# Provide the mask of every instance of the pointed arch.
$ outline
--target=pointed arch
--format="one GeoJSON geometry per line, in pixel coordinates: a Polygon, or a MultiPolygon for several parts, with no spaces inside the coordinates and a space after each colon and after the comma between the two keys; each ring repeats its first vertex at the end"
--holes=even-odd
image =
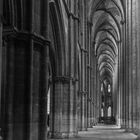
{"type": "Polygon", "coordinates": [[[65,68],[66,65],[64,64],[66,63],[65,60],[65,42],[64,38],[65,40],[64,34],[65,36],[64,27],[64,26],[61,13],[59,5],[59,3],[54,1],[50,1],[49,5],[50,7],[50,24],[52,25],[52,29],[54,41],[54,46],[50,46],[53,48],[50,49],[52,52],[54,58],[53,60],[56,65],[56,75],[64,75],[66,69],[65,68]]]}

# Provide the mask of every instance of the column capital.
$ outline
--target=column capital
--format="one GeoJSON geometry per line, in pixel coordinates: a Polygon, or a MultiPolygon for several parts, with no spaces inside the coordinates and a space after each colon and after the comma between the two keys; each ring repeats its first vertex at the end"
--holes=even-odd
{"type": "MultiPolygon", "coordinates": [[[[66,76],[57,76],[55,77],[54,78],[54,82],[57,83],[70,83],[71,80],[73,84],[77,82],[78,80],[79,82],[78,78],[66,76]]],[[[50,78],[49,80],[51,80],[50,78]]]]}
{"type": "Polygon", "coordinates": [[[92,98],[90,96],[87,100],[90,102],[92,102],[92,98]]]}
{"type": "Polygon", "coordinates": [[[33,33],[23,30],[21,31],[17,29],[17,28],[13,26],[8,26],[10,27],[5,28],[3,32],[3,35],[4,37],[7,36],[15,38],[22,40],[28,41],[27,40],[33,39],[34,41],[35,42],[43,46],[46,45],[50,46],[50,40],[47,40],[44,36],[36,34],[37,33],[33,33]]]}
{"type": "Polygon", "coordinates": [[[85,53],[88,53],[88,50],[83,48],[81,48],[81,51],[85,53]]]}
{"type": "Polygon", "coordinates": [[[4,20],[2,15],[0,15],[0,22],[1,24],[4,20]]]}
{"type": "Polygon", "coordinates": [[[56,76],[54,79],[55,83],[70,83],[70,78],[66,76],[56,76]]]}
{"type": "Polygon", "coordinates": [[[92,65],[91,67],[88,63],[87,68],[91,70],[92,70],[92,65]]]}
{"type": "Polygon", "coordinates": [[[91,28],[93,25],[94,24],[90,21],[88,21],[87,23],[91,28]]]}
{"type": "MultiPolygon", "coordinates": [[[[3,1],[5,0],[1,0],[0,3],[0,19],[2,17],[3,13],[3,1]]],[[[1,22],[1,21],[0,20],[0,22],[1,22]]]]}
{"type": "Polygon", "coordinates": [[[95,39],[93,42],[93,45],[97,44],[96,43],[95,39]]]}
{"type": "Polygon", "coordinates": [[[125,20],[121,20],[120,23],[122,25],[123,25],[127,22],[125,20]]]}
{"type": "Polygon", "coordinates": [[[88,93],[88,91],[79,91],[79,93],[83,96],[87,95],[88,93]]]}
{"type": "Polygon", "coordinates": [[[79,17],[74,14],[71,12],[69,12],[68,16],[73,18],[73,19],[78,21],[79,23],[80,21],[79,17]]]}

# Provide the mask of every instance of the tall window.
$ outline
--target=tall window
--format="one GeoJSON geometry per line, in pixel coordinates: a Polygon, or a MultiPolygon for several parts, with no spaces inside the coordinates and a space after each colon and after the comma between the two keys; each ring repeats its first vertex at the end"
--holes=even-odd
{"type": "Polygon", "coordinates": [[[103,90],[103,82],[101,85],[101,93],[103,90]]]}
{"type": "Polygon", "coordinates": [[[108,87],[108,91],[110,94],[111,90],[111,87],[109,83],[108,87]]]}
{"type": "Polygon", "coordinates": [[[102,107],[101,110],[101,117],[104,117],[104,112],[102,107]]]}
{"type": "Polygon", "coordinates": [[[111,117],[111,107],[109,105],[108,110],[108,117],[111,117]]]}
{"type": "Polygon", "coordinates": [[[49,86],[48,92],[48,96],[47,107],[47,113],[50,114],[50,88],[49,86]]]}

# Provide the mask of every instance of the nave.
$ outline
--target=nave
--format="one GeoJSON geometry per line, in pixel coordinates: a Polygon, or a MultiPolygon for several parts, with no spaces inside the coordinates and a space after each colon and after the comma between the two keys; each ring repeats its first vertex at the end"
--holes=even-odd
{"type": "Polygon", "coordinates": [[[125,133],[125,131],[134,133],[140,138],[140,9],[140,0],[0,0],[0,137],[4,140],[40,140],[73,138],[86,140],[93,139],[93,140],[100,139],[120,139],[132,140],[137,137],[129,133],[125,133]],[[98,126],[99,123],[107,124],[107,127],[98,126]],[[110,125],[117,125],[120,129],[110,125]],[[94,128],[90,129],[93,125],[94,128]]]}

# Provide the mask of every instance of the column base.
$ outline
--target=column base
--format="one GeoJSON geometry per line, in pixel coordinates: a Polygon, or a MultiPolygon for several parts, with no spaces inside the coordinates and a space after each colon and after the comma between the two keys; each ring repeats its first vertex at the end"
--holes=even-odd
{"type": "Polygon", "coordinates": [[[86,128],[83,128],[79,129],[79,131],[88,131],[88,129],[86,128]]]}
{"type": "Polygon", "coordinates": [[[139,135],[139,130],[137,128],[133,128],[133,132],[135,135],[139,135]]]}
{"type": "Polygon", "coordinates": [[[121,125],[121,129],[125,129],[126,128],[125,125],[121,125]]]}
{"type": "Polygon", "coordinates": [[[89,122],[88,124],[88,128],[92,128],[92,122],[89,122]]]}
{"type": "Polygon", "coordinates": [[[89,127],[89,128],[93,128],[93,123],[91,123],[89,127]]]}
{"type": "Polygon", "coordinates": [[[136,135],[139,136],[135,139],[137,140],[140,140],[140,134],[136,135]]]}
{"type": "Polygon", "coordinates": [[[1,132],[1,127],[0,129],[0,140],[2,140],[2,136],[1,138],[2,133],[1,132]]]}
{"type": "Polygon", "coordinates": [[[86,128],[82,128],[81,132],[82,131],[88,131],[88,129],[86,128]]]}
{"type": "Polygon", "coordinates": [[[77,132],[67,132],[69,133],[65,132],[53,132],[51,133],[51,131],[49,134],[49,138],[59,139],[68,138],[76,137],[77,136],[77,132]]]}
{"type": "Polygon", "coordinates": [[[132,132],[133,134],[133,132],[132,128],[126,128],[125,131],[128,132],[132,132]]]}
{"type": "Polygon", "coordinates": [[[140,140],[140,130],[138,129],[136,129],[132,132],[139,137],[136,138],[136,140],[140,140]]]}

